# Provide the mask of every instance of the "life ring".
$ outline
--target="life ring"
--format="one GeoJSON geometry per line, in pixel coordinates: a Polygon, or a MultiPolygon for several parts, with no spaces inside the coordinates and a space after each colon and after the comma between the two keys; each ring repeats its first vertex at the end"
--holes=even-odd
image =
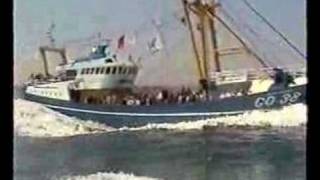
{"type": "Polygon", "coordinates": [[[134,105],[135,101],[133,100],[127,100],[126,104],[129,105],[134,105]]]}

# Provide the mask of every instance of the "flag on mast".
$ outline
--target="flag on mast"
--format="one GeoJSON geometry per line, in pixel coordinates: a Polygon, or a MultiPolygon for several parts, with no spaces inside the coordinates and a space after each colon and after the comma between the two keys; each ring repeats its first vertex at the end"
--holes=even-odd
{"type": "Polygon", "coordinates": [[[152,40],[148,43],[148,47],[151,53],[153,54],[163,49],[163,45],[162,40],[159,34],[156,37],[152,38],[152,40]]]}
{"type": "Polygon", "coordinates": [[[123,49],[125,44],[125,35],[122,35],[118,40],[118,49],[123,49]]]}

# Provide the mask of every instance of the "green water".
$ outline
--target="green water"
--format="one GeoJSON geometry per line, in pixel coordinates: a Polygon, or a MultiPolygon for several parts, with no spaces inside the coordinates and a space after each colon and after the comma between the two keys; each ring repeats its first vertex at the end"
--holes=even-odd
{"type": "Polygon", "coordinates": [[[140,176],[146,176],[171,180],[203,180],[207,179],[222,180],[299,180],[306,179],[305,146],[306,137],[305,127],[295,128],[250,130],[226,128],[213,129],[202,131],[187,131],[183,132],[161,131],[123,132],[101,134],[62,138],[41,138],[15,137],[15,180],[28,179],[37,180],[68,175],[81,175],[94,174],[100,172],[116,172],[133,173],[140,176]]]}

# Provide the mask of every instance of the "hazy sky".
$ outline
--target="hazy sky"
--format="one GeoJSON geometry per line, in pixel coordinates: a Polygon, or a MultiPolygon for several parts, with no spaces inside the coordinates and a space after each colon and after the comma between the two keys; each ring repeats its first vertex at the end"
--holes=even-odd
{"type": "MultiPolygon", "coordinates": [[[[104,37],[113,38],[115,43],[117,38],[123,34],[131,34],[137,30],[138,40],[137,47],[131,48],[137,55],[152,59],[150,60],[145,60],[147,69],[140,75],[148,74],[156,69],[166,69],[167,75],[156,74],[154,80],[159,78],[166,79],[171,74],[175,72],[180,72],[189,68],[189,72],[194,72],[194,64],[186,64],[187,59],[192,59],[187,62],[192,62],[193,55],[191,49],[190,42],[187,29],[178,21],[177,16],[183,15],[181,4],[181,0],[72,0],[14,0],[14,13],[15,36],[14,40],[16,72],[15,80],[18,81],[29,69],[42,67],[41,63],[34,61],[37,49],[39,45],[47,43],[45,33],[53,20],[57,26],[54,33],[58,45],[65,45],[70,50],[69,57],[76,57],[80,55],[84,55],[87,47],[71,44],[71,40],[84,39],[90,37],[98,32],[102,33],[104,37]],[[159,55],[153,59],[147,55],[146,46],[146,42],[153,36],[155,31],[151,23],[151,18],[160,18],[163,22],[162,32],[163,32],[168,51],[168,55],[159,55]],[[160,61],[154,59],[168,59],[160,61]]],[[[305,51],[306,37],[305,22],[306,24],[305,5],[305,1],[301,0],[248,0],[280,30],[302,50],[305,51]]],[[[260,20],[249,11],[240,0],[220,0],[223,7],[233,16],[234,20],[252,25],[260,34],[264,35],[265,40],[270,42],[268,47],[272,47],[272,43],[282,46],[278,38],[268,30],[267,26],[263,25],[260,20]]],[[[189,79],[182,73],[178,73],[176,81],[186,81],[189,79]]],[[[299,57],[291,51],[291,55],[285,58],[278,59],[294,59],[299,57]]],[[[278,56],[276,52],[280,48],[275,48],[269,55],[281,57],[281,52],[278,56]]],[[[152,81],[152,79],[144,79],[140,76],[140,81],[152,81]]]]}

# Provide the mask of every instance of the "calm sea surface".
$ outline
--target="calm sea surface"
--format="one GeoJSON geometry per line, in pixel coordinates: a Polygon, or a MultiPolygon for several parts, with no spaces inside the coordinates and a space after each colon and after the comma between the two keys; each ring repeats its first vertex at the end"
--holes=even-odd
{"type": "Polygon", "coordinates": [[[306,127],[295,127],[297,128],[267,129],[246,129],[218,128],[199,131],[186,131],[182,132],[166,131],[155,131],[121,132],[58,138],[41,138],[15,137],[14,160],[15,166],[14,171],[16,180],[44,180],[69,175],[86,175],[101,172],[116,172],[133,173],[138,176],[146,176],[171,180],[204,180],[208,179],[221,180],[297,180],[306,179],[306,127]]]}

